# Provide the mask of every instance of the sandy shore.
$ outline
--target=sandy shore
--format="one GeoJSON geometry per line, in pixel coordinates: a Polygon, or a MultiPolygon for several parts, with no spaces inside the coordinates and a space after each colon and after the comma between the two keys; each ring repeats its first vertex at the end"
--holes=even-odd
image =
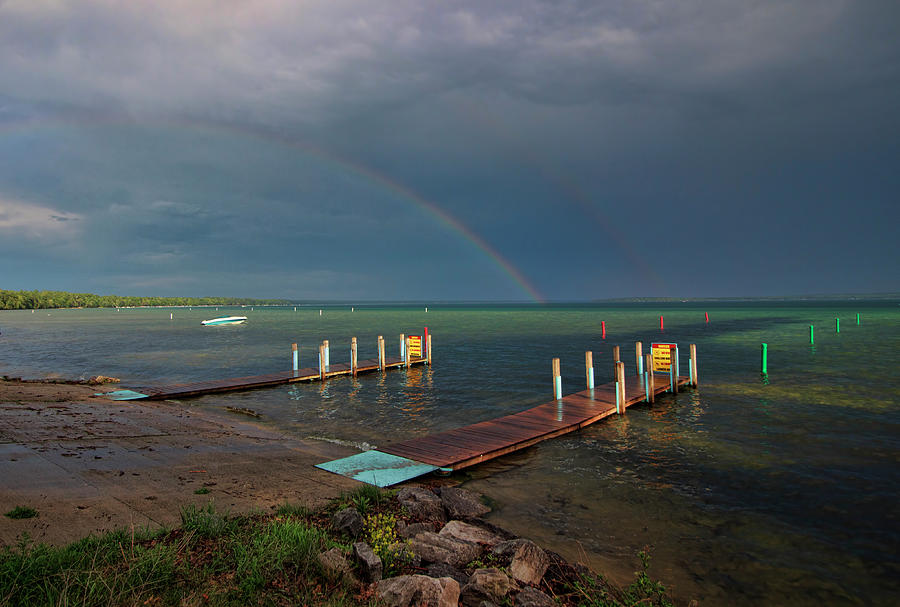
{"type": "Polygon", "coordinates": [[[124,527],[150,525],[174,526],[180,523],[180,506],[214,502],[216,507],[238,513],[268,509],[287,501],[316,508],[359,483],[315,468],[314,464],[354,453],[353,449],[320,442],[299,440],[259,426],[238,414],[201,412],[180,401],[113,401],[93,394],[114,388],[80,385],[36,383],[0,380],[0,515],[18,506],[29,506],[40,513],[36,518],[18,520],[0,516],[0,545],[15,543],[24,531],[37,541],[59,545],[93,533],[124,527]],[[202,495],[194,493],[205,486],[210,493],[202,495]]]}

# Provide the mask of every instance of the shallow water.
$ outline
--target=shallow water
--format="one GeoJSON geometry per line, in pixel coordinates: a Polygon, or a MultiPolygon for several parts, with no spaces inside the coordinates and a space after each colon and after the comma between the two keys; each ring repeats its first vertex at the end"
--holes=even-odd
{"type": "Polygon", "coordinates": [[[240,309],[251,320],[238,327],[201,327],[200,320],[236,312],[234,308],[14,311],[0,312],[0,375],[78,377],[100,374],[121,377],[125,387],[262,373],[291,368],[290,343],[301,343],[301,365],[311,367],[318,342],[330,339],[332,362],[348,359],[350,336],[358,336],[361,358],[375,357],[376,336],[384,335],[390,351],[397,351],[399,333],[418,333],[425,324],[434,338],[434,366],[394,372],[184,400],[184,407],[249,407],[263,413],[265,421],[300,436],[342,441],[362,448],[493,418],[550,400],[550,359],[561,357],[565,393],[582,389],[584,350],[593,350],[598,384],[612,380],[611,347],[620,344],[624,362],[634,368],[634,341],[670,341],[698,346],[700,389],[660,398],[653,407],[635,406],[624,415],[466,471],[467,485],[496,499],[495,522],[547,544],[571,558],[588,561],[619,582],[626,582],[638,566],[637,551],[648,545],[653,556],[652,570],[680,599],[699,598],[703,604],[892,604],[899,591],[897,505],[900,444],[900,307],[895,303],[854,302],[805,304],[574,306],[442,306],[393,308],[334,306],[272,309],[240,309]],[[769,376],[760,377],[760,342],[769,343],[769,376]],[[816,346],[808,344],[808,325],[816,325],[816,346]],[[607,340],[600,339],[600,320],[606,320],[607,340]],[[658,315],[665,314],[665,333],[659,333],[658,315]],[[841,317],[841,333],[835,333],[834,317],[841,317]]]}

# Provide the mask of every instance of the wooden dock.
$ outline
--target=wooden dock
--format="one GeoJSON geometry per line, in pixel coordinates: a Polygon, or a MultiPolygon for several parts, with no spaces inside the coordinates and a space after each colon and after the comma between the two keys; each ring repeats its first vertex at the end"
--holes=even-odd
{"type": "MultiPolygon", "coordinates": [[[[617,381],[594,387],[592,353],[586,352],[586,376],[589,389],[562,396],[558,359],[553,360],[554,390],[558,397],[546,403],[524,411],[446,431],[391,443],[379,449],[316,465],[322,469],[381,487],[393,485],[437,470],[455,471],[529,447],[539,442],[575,431],[617,413],[625,414],[628,407],[643,402],[653,402],[658,394],[687,385],[697,386],[696,349],[691,345],[691,357],[688,361],[690,376],[677,376],[678,356],[676,347],[669,361],[669,371],[656,374],[651,370],[652,356],[641,357],[640,341],[636,347],[639,372],[626,378],[622,361],[615,363],[617,381]]],[[[619,348],[614,348],[614,360],[618,360],[619,348]]]]}
{"type": "MultiPolygon", "coordinates": [[[[616,413],[615,381],[594,388],[565,396],[525,411],[455,429],[426,436],[392,443],[378,449],[382,452],[454,471],[492,459],[528,447],[541,441],[577,430],[616,413]]],[[[637,375],[626,378],[626,386],[632,386],[630,395],[626,390],[625,407],[645,401],[641,378],[637,375]]],[[[671,387],[668,375],[657,375],[654,380],[654,394],[665,392],[671,387]]],[[[680,376],[677,385],[683,386],[689,383],[689,377],[680,376]]]]}
{"type": "MultiPolygon", "coordinates": [[[[221,379],[189,383],[174,384],[142,388],[138,391],[123,390],[102,394],[115,400],[162,399],[192,397],[215,393],[261,388],[297,382],[307,382],[352,374],[351,363],[336,363],[329,365],[325,373],[320,373],[319,368],[304,368],[261,375],[221,379]]],[[[356,375],[379,371],[379,359],[364,359],[357,363],[356,375]]],[[[402,357],[385,357],[384,369],[405,367],[407,363],[402,357]]],[[[409,366],[427,364],[427,357],[410,357],[409,366]]]]}

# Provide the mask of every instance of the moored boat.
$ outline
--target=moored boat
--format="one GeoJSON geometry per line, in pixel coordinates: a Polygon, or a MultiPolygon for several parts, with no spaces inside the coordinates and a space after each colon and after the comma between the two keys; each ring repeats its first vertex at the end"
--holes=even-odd
{"type": "Polygon", "coordinates": [[[221,317],[202,321],[201,324],[207,326],[218,325],[222,325],[239,324],[244,323],[248,318],[244,316],[230,316],[228,317],[221,317]]]}

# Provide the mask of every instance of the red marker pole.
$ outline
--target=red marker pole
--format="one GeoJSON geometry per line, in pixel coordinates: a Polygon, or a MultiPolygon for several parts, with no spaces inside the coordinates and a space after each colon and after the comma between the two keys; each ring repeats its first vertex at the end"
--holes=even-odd
{"type": "Polygon", "coordinates": [[[664,319],[662,315],[660,317],[660,331],[663,331],[664,329],[664,319]]]}
{"type": "Polygon", "coordinates": [[[708,323],[709,323],[709,319],[708,312],[705,312],[705,322],[708,323]]]}
{"type": "Polygon", "coordinates": [[[606,332],[605,321],[601,321],[602,336],[602,340],[606,338],[606,332]]]}

